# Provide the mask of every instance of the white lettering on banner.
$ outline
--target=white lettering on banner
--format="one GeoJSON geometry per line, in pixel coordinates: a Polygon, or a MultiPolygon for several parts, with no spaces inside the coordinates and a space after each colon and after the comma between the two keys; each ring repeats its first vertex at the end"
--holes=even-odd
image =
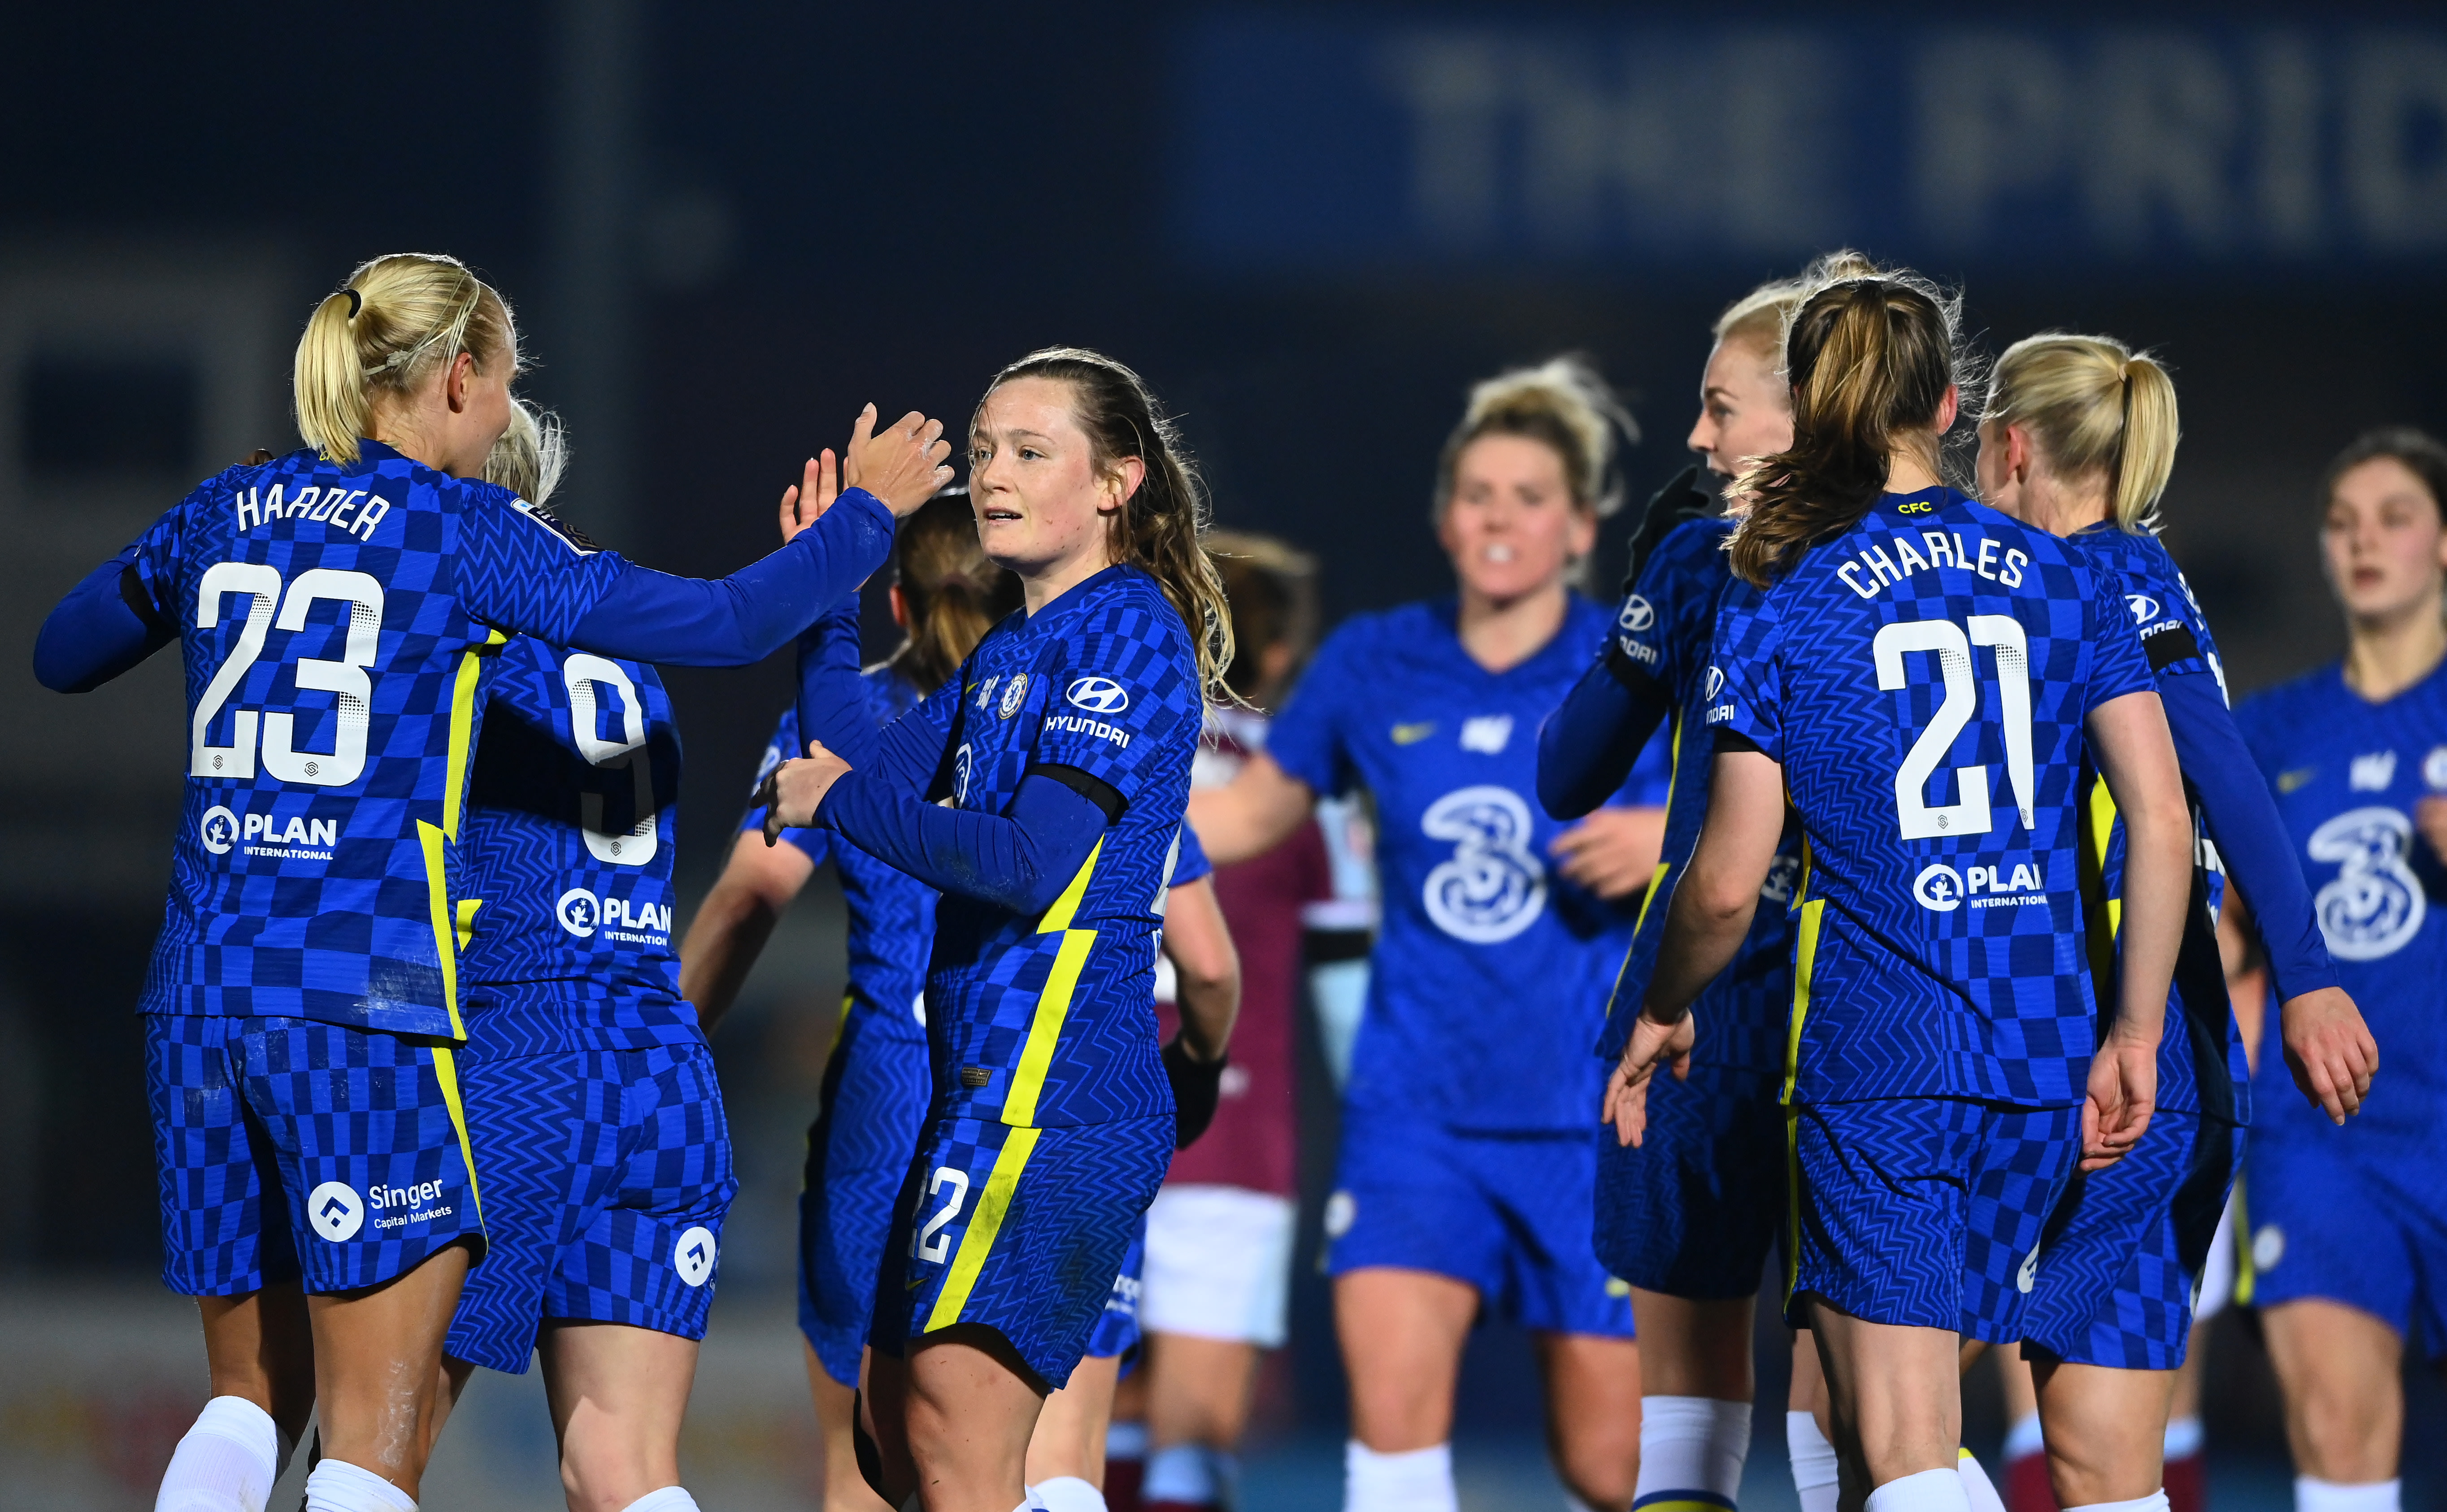
{"type": "Polygon", "coordinates": [[[2267,28],[2248,34],[2169,26],[2027,28],[1984,26],[1934,29],[1883,62],[1901,79],[1873,95],[1848,82],[1865,73],[1864,42],[1829,28],[1739,25],[1696,33],[1642,26],[1581,28],[1577,35],[1489,25],[1401,27],[1371,44],[1363,81],[1403,123],[1409,228],[1428,242],[1463,249],[1522,241],[1563,254],[1606,247],[1796,249],[1857,240],[1877,228],[1966,251],[2028,242],[2033,215],[2044,217],[2044,249],[2130,258],[2170,248],[2209,259],[2312,255],[2343,247],[2398,256],[2447,250],[2447,168],[2435,144],[2447,106],[2447,37],[2433,29],[2267,28]],[[1903,183],[1904,202],[1892,208],[1846,186],[1864,181],[1903,183]]]}

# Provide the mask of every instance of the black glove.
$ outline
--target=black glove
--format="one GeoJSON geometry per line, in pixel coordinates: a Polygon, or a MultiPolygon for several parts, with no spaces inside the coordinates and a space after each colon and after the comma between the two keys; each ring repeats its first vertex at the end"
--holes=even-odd
{"type": "Polygon", "coordinates": [[[1718,498],[1699,486],[1700,464],[1694,463],[1673,478],[1650,498],[1641,523],[1628,543],[1629,558],[1622,591],[1626,595],[1635,591],[1643,565],[1670,532],[1688,520],[1714,517],[1717,512],[1718,498]]]}
{"type": "Polygon", "coordinates": [[[1221,1056],[1210,1062],[1192,1058],[1178,1034],[1162,1049],[1162,1061],[1177,1101],[1176,1149],[1186,1148],[1208,1128],[1218,1110],[1222,1074],[1228,1064],[1228,1056],[1221,1056]]]}

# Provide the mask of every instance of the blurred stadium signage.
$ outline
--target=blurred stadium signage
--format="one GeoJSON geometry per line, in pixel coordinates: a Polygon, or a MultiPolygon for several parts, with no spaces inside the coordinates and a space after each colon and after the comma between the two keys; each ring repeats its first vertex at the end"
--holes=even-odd
{"type": "Polygon", "coordinates": [[[2292,260],[2400,264],[2447,261],[2447,27],[2248,28],[2200,25],[2065,28],[1862,25],[1656,27],[1636,19],[1562,26],[1345,12],[1215,11],[1178,35],[1183,135],[1176,225],[1194,259],[1246,268],[1498,258],[1697,263],[1725,253],[1793,254],[1850,240],[1885,253],[1962,263],[2202,265],[2292,260]]]}

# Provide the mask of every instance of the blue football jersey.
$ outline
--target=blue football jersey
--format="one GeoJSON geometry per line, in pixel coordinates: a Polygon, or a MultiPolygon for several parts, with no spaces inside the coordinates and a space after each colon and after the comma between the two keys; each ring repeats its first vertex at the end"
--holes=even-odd
{"type": "Polygon", "coordinates": [[[1356,1106],[1405,1111],[1466,1130],[1581,1130],[1593,1119],[1606,1068],[1587,1053],[1601,1027],[1609,985],[1631,936],[1631,916],[1559,875],[1548,848],[1566,825],[1548,818],[1536,797],[1537,728],[1582,673],[1584,650],[1606,632],[1608,611],[1574,595],[1559,633],[1528,660],[1499,674],[1474,662],[1458,639],[1455,602],[1448,599],[1354,617],[1328,637],[1268,733],[1267,753],[1321,796],[1365,786],[1375,800],[1384,915],[1345,1097],[1356,1106]]]}
{"type": "Polygon", "coordinates": [[[200,485],[141,538],[133,570],[158,615],[180,628],[191,738],[184,802],[164,919],[141,1006],[147,1012],[299,1016],[396,1032],[461,1036],[452,934],[457,900],[467,896],[457,840],[466,778],[497,649],[507,631],[564,641],[623,568],[616,555],[587,548],[503,488],[447,477],[368,441],[359,462],[342,466],[303,450],[262,465],[234,467],[200,485]]]}
{"type": "MultiPolygon", "coordinates": [[[[1665,742],[1671,751],[1666,822],[1656,877],[1640,908],[1634,938],[1615,985],[1598,1051],[1607,1061],[1619,1058],[1641,1006],[1665,932],[1672,892],[1697,846],[1708,802],[1714,747],[1705,727],[1705,683],[1717,604],[1732,576],[1723,544],[1734,527],[1730,520],[1694,520],[1676,528],[1657,548],[1608,630],[1600,656],[1615,651],[1654,676],[1672,692],[1673,709],[1665,742]]],[[[1761,893],[1761,903],[1733,963],[1696,1000],[1694,1063],[1769,1071],[1782,1067],[1792,1000],[1788,913],[1799,869],[1799,836],[1790,826],[1761,893]]]]}
{"type": "Polygon", "coordinates": [[[1737,581],[1722,598],[1707,685],[1709,727],[1748,740],[1779,764],[1804,835],[1786,1094],[1798,1102],[1951,1096],[2039,1106],[2078,1102],[2096,1038],[2078,883],[2079,795],[2088,711],[2109,699],[2152,690],[2152,674],[2115,579],[2079,549],[1944,488],[1881,497],[1854,526],[1809,550],[1787,576],[1764,592],[1737,581]]]}
{"type": "MultiPolygon", "coordinates": [[[[787,828],[781,836],[820,865],[828,858],[834,861],[847,912],[847,1013],[872,1019],[870,1031],[902,1042],[923,1042],[925,1035],[924,985],[934,934],[937,895],[934,889],[871,856],[847,840],[821,827],[787,828]]],[[[918,695],[887,663],[867,671],[862,678],[878,725],[887,725],[920,702],[918,695]]],[[[757,786],[779,762],[804,752],[793,708],[785,709],[758,770],[757,786]]],[[[765,809],[755,804],[742,821],[742,832],[761,830],[765,809]]]]}
{"type": "Polygon", "coordinates": [[[1065,1126],[1172,1115],[1171,1092],[1158,1055],[1152,977],[1163,902],[1176,858],[1205,705],[1188,629],[1151,576],[1133,566],[1112,566],[1031,614],[1013,614],[989,632],[963,665],[957,699],[948,688],[910,710],[943,752],[935,788],[924,795],[975,812],[1006,813],[1031,767],[1067,765],[1111,786],[1126,805],[1054,904],[1040,916],[1021,916],[981,899],[948,893],[939,898],[925,994],[939,1117],[991,1119],[1012,1126],[1065,1126]]]}
{"type": "MultiPolygon", "coordinates": [[[[2237,710],[2238,723],[2274,793],[2314,893],[2314,911],[2342,985],[2358,1003],[2384,1060],[2381,1076],[2347,1131],[2358,1138],[2395,1137],[2424,1145],[2433,1160],[2441,1114],[2447,1112],[2447,1015],[2439,1011],[2447,966],[2447,879],[2440,859],[2414,825],[2415,807],[2425,798],[2447,795],[2447,665],[2382,704],[2368,702],[2344,683],[2339,666],[2333,665],[2249,698],[2237,710]]],[[[2261,1056],[2255,1110],[2261,1124],[2325,1122],[2293,1088],[2281,1054],[2261,1056]]]]}
{"type": "Polygon", "coordinates": [[[654,667],[555,647],[522,635],[500,651],[472,776],[462,849],[469,863],[468,895],[458,904],[464,941],[458,975],[475,1011],[471,1038],[551,1049],[628,1048],[698,1038],[693,1011],[680,998],[673,908],[681,748],[671,703],[654,667]],[[499,1019],[502,1034],[487,1034],[485,1019],[499,1019]]]}
{"type": "MultiPolygon", "coordinates": [[[[2196,884],[2205,906],[2187,912],[2187,935],[2171,995],[2160,1052],[2157,1106],[2172,1111],[2195,1112],[2233,1123],[2248,1123],[2250,1072],[2228,994],[2216,940],[2213,910],[2222,903],[2224,877],[2209,865],[2212,852],[2196,842],[2196,884]]],[[[2075,534],[2069,541],[2117,576],[2132,623],[2157,677],[2210,674],[2224,690],[2224,671],[2205,615],[2164,543],[2154,534],[2135,534],[2107,522],[2075,534]]],[[[2105,784],[2094,771],[2086,779],[2084,855],[2097,862],[2097,907],[2092,911],[2092,962],[2097,981],[2113,982],[2115,935],[2120,923],[2127,837],[2105,784]]],[[[2102,1007],[2112,1006],[2113,994],[2102,992],[2102,1007]]]]}

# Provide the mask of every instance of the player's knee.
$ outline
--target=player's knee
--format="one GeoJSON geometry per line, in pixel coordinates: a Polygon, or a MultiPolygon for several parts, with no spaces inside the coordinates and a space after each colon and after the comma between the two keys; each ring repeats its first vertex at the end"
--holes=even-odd
{"type": "Polygon", "coordinates": [[[560,1464],[560,1477],[570,1512],[620,1512],[650,1493],[677,1484],[675,1446],[668,1449],[647,1444],[642,1436],[632,1432],[603,1431],[591,1434],[569,1434],[563,1442],[560,1464]]]}

